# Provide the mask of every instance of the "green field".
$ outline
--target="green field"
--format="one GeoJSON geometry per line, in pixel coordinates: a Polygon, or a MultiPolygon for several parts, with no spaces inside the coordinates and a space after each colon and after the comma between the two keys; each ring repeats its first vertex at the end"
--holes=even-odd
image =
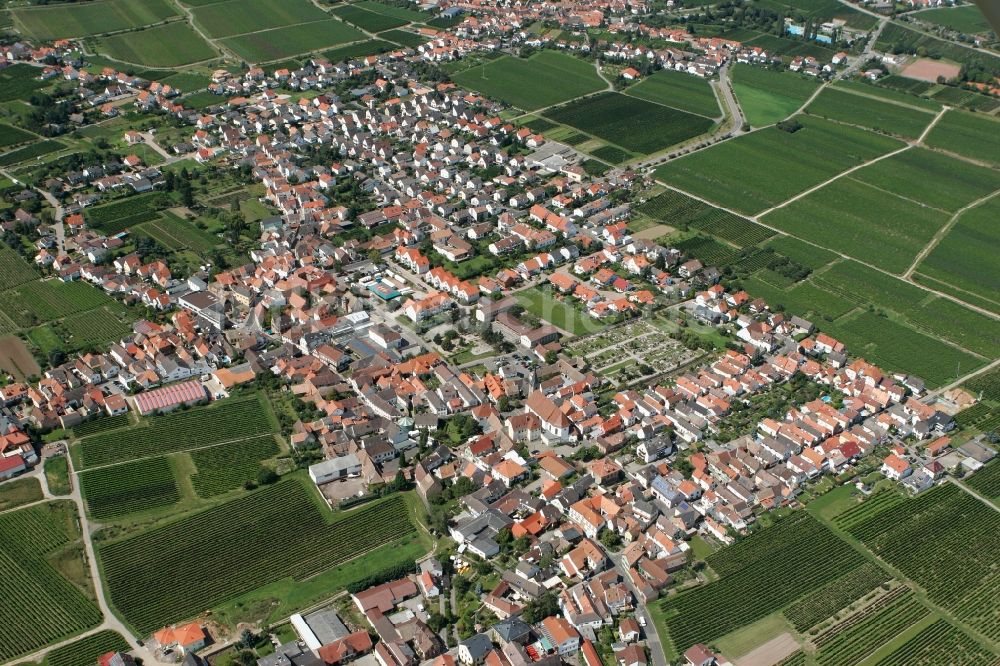
{"type": "Polygon", "coordinates": [[[849,666],[860,663],[869,655],[898,635],[927,618],[929,612],[912,593],[907,592],[882,605],[872,604],[872,611],[844,628],[837,626],[827,632],[821,633],[816,640],[818,647],[817,661],[820,666],[849,666]]]}
{"type": "MultiPolygon", "coordinates": [[[[229,0],[193,8],[192,13],[195,20],[211,38],[226,37],[313,21],[319,21],[328,18],[327,14],[307,0],[229,0]]],[[[297,52],[303,52],[311,49],[301,49],[297,52]]]]}
{"type": "Polygon", "coordinates": [[[331,13],[365,30],[372,32],[377,32],[405,25],[408,21],[383,14],[370,11],[354,5],[349,4],[336,7],[331,13]]]}
{"type": "Polygon", "coordinates": [[[207,498],[242,487],[247,482],[256,482],[264,460],[271,458],[279,453],[279,448],[271,434],[246,440],[191,451],[191,458],[197,468],[197,473],[190,478],[196,493],[201,497],[207,498]]]}
{"type": "MultiPolygon", "coordinates": [[[[917,273],[953,287],[956,296],[961,297],[971,293],[989,301],[981,304],[1000,314],[1000,268],[996,259],[1000,254],[1000,227],[995,223],[1000,217],[1000,197],[995,197],[987,202],[963,212],[954,225],[917,267],[917,273]]],[[[940,288],[940,284],[930,284],[936,288],[940,288]]]]}
{"type": "Polygon", "coordinates": [[[98,289],[87,283],[81,282],[64,282],[51,280],[27,282],[7,291],[0,292],[0,312],[9,319],[16,328],[27,328],[42,323],[103,307],[122,309],[122,306],[98,289]]]}
{"type": "Polygon", "coordinates": [[[927,207],[850,178],[841,178],[786,206],[764,216],[763,221],[788,233],[895,273],[904,273],[920,251],[949,219],[947,212],[927,207]],[[872,243],[873,235],[878,238],[878,243],[872,243]]]}
{"type": "Polygon", "coordinates": [[[708,80],[675,70],[660,70],[624,91],[629,95],[711,118],[719,117],[721,112],[713,90],[708,80]]]}
{"type": "Polygon", "coordinates": [[[283,59],[299,54],[328,48],[341,44],[365,39],[365,34],[345,23],[334,19],[305,23],[241,35],[222,40],[224,45],[249,62],[265,62],[283,59]]]}
{"type": "Polygon", "coordinates": [[[111,651],[128,651],[132,648],[122,636],[112,630],[105,630],[53,650],[46,655],[45,666],[93,666],[99,657],[111,651]]]}
{"type": "Polygon", "coordinates": [[[460,86],[498,99],[511,105],[528,111],[561,103],[577,97],[604,89],[606,84],[600,79],[591,63],[555,51],[545,50],[525,59],[506,56],[452,75],[452,79],[460,86]]]}
{"type": "Polygon", "coordinates": [[[802,129],[792,133],[773,127],[745,135],[673,161],[657,169],[655,173],[658,179],[727,207],[746,213],[756,213],[782,202],[846,169],[901,147],[901,143],[891,138],[813,117],[801,117],[802,129]]]}
{"type": "Polygon", "coordinates": [[[997,616],[995,603],[1000,589],[1000,549],[996,546],[1000,531],[1000,514],[953,484],[945,484],[906,501],[893,504],[853,522],[851,513],[865,510],[863,504],[842,516],[850,523],[846,530],[924,589],[932,601],[951,612],[961,621],[995,641],[1000,635],[1000,620],[997,616]],[[932,533],[932,541],[920,537],[932,533]]]}
{"type": "Polygon", "coordinates": [[[39,73],[36,67],[21,62],[0,70],[0,102],[19,100],[27,101],[35,91],[48,87],[51,83],[39,80],[39,73]]]}
{"type": "Polygon", "coordinates": [[[100,0],[95,2],[55,4],[43,7],[23,7],[12,10],[16,25],[28,35],[38,40],[47,41],[64,38],[84,37],[159,23],[165,19],[179,15],[179,10],[167,0],[100,0]]]}
{"type": "Polygon", "coordinates": [[[567,331],[573,335],[585,335],[603,330],[607,325],[591,317],[573,304],[558,300],[548,291],[536,287],[518,292],[517,297],[520,304],[529,312],[538,318],[546,320],[558,328],[567,331]]]}
{"type": "Polygon", "coordinates": [[[740,105],[749,123],[756,127],[772,124],[793,114],[815,91],[819,84],[815,79],[789,72],[772,70],[744,64],[735,64],[732,74],[732,85],[740,105]]]}
{"type": "Polygon", "coordinates": [[[82,563],[72,549],[80,538],[75,505],[71,500],[48,502],[3,514],[0,518],[0,565],[8,577],[0,607],[0,659],[6,661],[35,651],[50,643],[68,638],[101,623],[101,613],[80,587],[85,581],[72,581],[60,574],[50,561],[73,561],[79,568],[82,563]]]}
{"type": "Polygon", "coordinates": [[[756,246],[774,235],[772,231],[747,219],[714,207],[670,189],[635,207],[635,211],[679,229],[693,228],[710,234],[741,247],[756,246]]]}
{"type": "Polygon", "coordinates": [[[637,154],[651,154],[706,132],[715,124],[710,119],[618,93],[608,92],[571,102],[563,106],[545,111],[545,117],[595,136],[637,154]]]}
{"type": "Polygon", "coordinates": [[[380,2],[373,0],[360,0],[353,5],[365,10],[393,17],[406,22],[424,22],[433,15],[429,13],[398,5],[380,2]]]}
{"type": "Polygon", "coordinates": [[[136,31],[115,34],[98,39],[96,48],[100,52],[122,61],[155,67],[173,67],[216,58],[218,55],[212,47],[199,36],[187,22],[178,21],[136,31]]]}
{"type": "Polygon", "coordinates": [[[13,165],[47,155],[65,148],[65,144],[55,140],[41,140],[29,144],[19,149],[6,152],[0,155],[0,167],[4,167],[13,165]]]}
{"type": "Polygon", "coordinates": [[[135,228],[136,233],[145,234],[155,239],[167,248],[173,251],[190,250],[203,255],[209,252],[220,244],[221,240],[204,230],[197,227],[191,222],[168,211],[164,211],[161,217],[142,224],[135,228]]]}
{"type": "Polygon", "coordinates": [[[917,110],[911,107],[880,100],[835,88],[827,87],[813,101],[806,109],[806,113],[821,116],[826,118],[908,138],[917,138],[934,118],[933,113],[917,110]]]}
{"type": "Polygon", "coordinates": [[[20,478],[6,481],[0,484],[0,511],[5,511],[33,502],[39,501],[44,497],[40,483],[37,478],[20,478]]]}
{"type": "Polygon", "coordinates": [[[46,458],[44,464],[44,472],[50,492],[54,495],[67,495],[71,493],[72,489],[72,483],[69,475],[68,458],[64,455],[57,455],[57,456],[46,458]]]}
{"type": "MultiPolygon", "coordinates": [[[[942,106],[939,102],[922,97],[916,96],[917,92],[909,92],[909,86],[896,87],[892,86],[883,87],[884,82],[894,77],[890,75],[878,81],[877,85],[866,80],[837,80],[832,85],[833,89],[846,90],[862,95],[875,97],[882,100],[929,111],[935,113],[941,110],[942,106]]],[[[904,82],[923,83],[915,80],[898,77],[904,82]]]]}
{"type": "Polygon", "coordinates": [[[393,42],[401,46],[415,48],[429,41],[427,37],[407,30],[399,29],[387,30],[379,34],[379,37],[393,42]]]}
{"type": "Polygon", "coordinates": [[[894,53],[918,53],[923,56],[934,58],[940,58],[981,68],[989,72],[1000,73],[1000,55],[978,51],[955,42],[943,40],[907,27],[897,22],[889,22],[882,31],[875,45],[876,50],[894,53]]]}
{"type": "Polygon", "coordinates": [[[130,196],[111,203],[87,209],[84,213],[88,226],[98,229],[107,235],[112,235],[131,227],[156,218],[157,211],[170,205],[171,201],[165,194],[157,192],[152,193],[130,196]]]}
{"type": "Polygon", "coordinates": [[[929,146],[939,148],[994,165],[1000,165],[1000,121],[986,117],[981,114],[973,114],[957,110],[949,110],[929,133],[924,142],[929,146]]]}
{"type": "Polygon", "coordinates": [[[252,396],[243,398],[232,398],[213,405],[148,418],[142,425],[124,430],[113,431],[85,438],[78,444],[79,468],[86,468],[179,451],[266,434],[275,430],[262,397],[252,396]]]}
{"type": "Polygon", "coordinates": [[[167,457],[155,457],[118,464],[83,472],[79,476],[82,494],[86,502],[90,516],[97,520],[118,518],[132,513],[168,507],[181,500],[174,469],[167,457]]]}
{"type": "Polygon", "coordinates": [[[993,32],[983,13],[973,4],[955,7],[933,9],[912,14],[912,18],[950,28],[959,32],[969,34],[980,34],[987,35],[993,32]]]}
{"type": "Polygon", "coordinates": [[[8,125],[0,124],[0,149],[5,147],[22,143],[38,138],[33,134],[24,130],[8,125]]]}
{"type": "Polygon", "coordinates": [[[416,531],[405,499],[399,494],[331,518],[306,480],[296,477],[170,523],[115,542],[98,546],[112,602],[127,621],[142,634],[170,622],[185,619],[266,585],[289,578],[300,582],[384,545],[406,539],[416,531]]]}
{"type": "Polygon", "coordinates": [[[33,266],[29,264],[15,251],[9,247],[0,246],[0,284],[6,289],[37,279],[38,275],[33,266]]]}
{"type": "Polygon", "coordinates": [[[669,641],[674,653],[680,653],[697,642],[712,642],[736,629],[754,623],[864,564],[864,558],[831,531],[805,512],[796,513],[738,543],[706,556],[707,563],[718,575],[720,579],[656,602],[662,618],[661,640],[669,641]],[[821,560],[823,566],[814,566],[821,560]]]}
{"type": "Polygon", "coordinates": [[[381,39],[371,39],[366,41],[341,47],[336,48],[323,52],[323,57],[327,58],[331,63],[336,63],[353,59],[396,50],[397,45],[381,39]]]}

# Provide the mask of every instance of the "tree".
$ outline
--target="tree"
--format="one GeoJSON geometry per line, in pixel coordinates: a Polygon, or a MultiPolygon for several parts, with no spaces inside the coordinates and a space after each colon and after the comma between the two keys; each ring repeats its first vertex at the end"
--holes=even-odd
{"type": "Polygon", "coordinates": [[[559,615],[559,608],[557,596],[550,590],[537,599],[529,601],[525,606],[522,615],[522,619],[529,624],[534,624],[550,616],[559,615]]]}
{"type": "Polygon", "coordinates": [[[258,481],[260,485],[269,485],[278,481],[279,475],[274,470],[269,467],[261,467],[258,474],[258,481]]]}

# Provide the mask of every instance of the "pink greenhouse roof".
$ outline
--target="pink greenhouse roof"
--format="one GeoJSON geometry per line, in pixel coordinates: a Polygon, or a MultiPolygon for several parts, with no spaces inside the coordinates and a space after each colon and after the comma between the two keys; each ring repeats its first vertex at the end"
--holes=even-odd
{"type": "Polygon", "coordinates": [[[189,381],[183,383],[156,389],[136,395],[135,398],[137,406],[140,412],[147,413],[202,399],[205,397],[205,390],[199,381],[189,381]]]}

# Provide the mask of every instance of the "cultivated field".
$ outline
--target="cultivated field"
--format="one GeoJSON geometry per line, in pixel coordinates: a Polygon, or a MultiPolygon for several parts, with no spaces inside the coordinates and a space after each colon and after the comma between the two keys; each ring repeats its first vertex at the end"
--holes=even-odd
{"type": "Polygon", "coordinates": [[[682,652],[695,643],[713,641],[734,630],[752,623],[780,609],[864,564],[864,558],[827,528],[805,512],[798,512],[738,543],[709,555],[706,560],[721,579],[657,602],[666,629],[659,634],[671,644],[675,653],[682,652]],[[811,566],[821,560],[824,566],[811,566]]]}
{"type": "Polygon", "coordinates": [[[925,142],[929,146],[939,148],[994,165],[1000,165],[1000,121],[986,117],[980,114],[976,115],[956,110],[949,110],[927,135],[925,142]]]}
{"type": "Polygon", "coordinates": [[[109,432],[82,439],[75,450],[82,468],[111,464],[143,457],[160,455],[269,433],[274,430],[261,397],[253,396],[244,398],[232,398],[214,405],[148,418],[142,425],[124,430],[109,432]]]}
{"type": "Polygon", "coordinates": [[[546,49],[525,60],[508,56],[453,74],[452,79],[460,86],[503,101],[513,106],[529,111],[561,103],[576,97],[604,89],[606,85],[597,74],[592,64],[565,54],[546,49]]]}
{"type": "Polygon", "coordinates": [[[90,516],[97,520],[117,519],[128,514],[171,506],[181,500],[174,471],[168,457],[156,457],[104,467],[81,473],[79,479],[83,496],[86,502],[90,516]]]}
{"type": "Polygon", "coordinates": [[[207,498],[239,488],[249,481],[256,482],[264,460],[270,459],[279,453],[279,448],[272,434],[240,441],[227,443],[190,452],[191,458],[197,469],[197,473],[190,478],[195,491],[200,497],[207,498]]]}
{"type": "Polygon", "coordinates": [[[408,24],[406,20],[367,10],[351,4],[337,7],[331,13],[365,30],[372,32],[378,32],[408,24]]]}
{"type": "Polygon", "coordinates": [[[719,117],[721,112],[713,90],[708,80],[675,70],[660,70],[627,89],[626,94],[685,111],[713,118],[719,117]]]}
{"type": "Polygon", "coordinates": [[[330,19],[282,27],[277,29],[254,32],[225,39],[221,42],[247,62],[265,62],[278,60],[304,53],[332,47],[341,44],[366,39],[365,34],[342,21],[330,19]]]}
{"type": "Polygon", "coordinates": [[[81,632],[101,622],[101,613],[78,586],[56,571],[47,558],[71,547],[80,539],[75,506],[72,501],[54,501],[0,515],[0,563],[7,577],[3,600],[0,604],[0,660],[10,660],[81,632]]]}
{"type": "Polygon", "coordinates": [[[898,135],[908,138],[917,138],[934,118],[933,114],[898,104],[882,101],[843,90],[828,87],[822,91],[806,109],[806,113],[816,115],[886,133],[898,135]]]}
{"type": "Polygon", "coordinates": [[[95,2],[58,4],[41,7],[23,7],[12,10],[15,24],[28,35],[38,40],[47,41],[63,38],[84,37],[153,24],[178,15],[180,11],[167,0],[146,0],[139,2],[132,0],[100,0],[95,2]]]}
{"type": "Polygon", "coordinates": [[[190,617],[264,585],[289,577],[300,581],[412,533],[416,529],[411,520],[405,500],[399,494],[338,515],[331,521],[304,480],[294,478],[129,538],[98,547],[112,601],[131,625],[143,634],[169,622],[190,617]],[[157,567],[147,566],[154,560],[157,567]]]}
{"type": "Polygon", "coordinates": [[[219,54],[196,33],[186,21],[175,21],[165,25],[107,36],[99,39],[96,50],[120,61],[154,67],[173,67],[216,58],[219,54]]]}
{"type": "Polygon", "coordinates": [[[195,20],[211,38],[226,37],[312,21],[320,21],[328,18],[327,14],[307,0],[229,0],[196,7],[192,11],[195,20]]]}
{"type": "Polygon", "coordinates": [[[625,95],[609,92],[575,101],[545,112],[547,118],[575,128],[637,154],[644,155],[653,153],[708,131],[714,122],[707,118],[625,95]]]}
{"type": "Polygon", "coordinates": [[[860,540],[881,558],[901,571],[925,590],[930,599],[952,613],[960,620],[993,640],[1000,638],[1000,617],[996,612],[996,600],[1000,590],[1000,553],[996,541],[1000,532],[1000,514],[952,484],[945,484],[906,501],[894,503],[859,520],[851,519],[854,512],[867,511],[864,504],[844,514],[847,532],[860,540]],[[928,534],[935,535],[933,539],[922,538],[928,534]]]}
{"type": "Polygon", "coordinates": [[[785,609],[783,613],[798,631],[803,632],[835,614],[891,579],[891,575],[881,567],[873,563],[867,563],[831,581],[813,593],[801,599],[785,609]]]}
{"type": "Polygon", "coordinates": [[[710,234],[741,247],[758,245],[775,234],[772,231],[747,219],[711,206],[681,193],[670,189],[636,207],[636,211],[676,228],[694,228],[710,234]]]}
{"type": "Polygon", "coordinates": [[[914,13],[913,18],[949,28],[967,34],[982,34],[987,35],[993,31],[982,12],[975,6],[970,4],[951,8],[942,8],[914,13]]]}
{"type": "Polygon", "coordinates": [[[45,659],[46,666],[93,666],[99,657],[112,651],[128,651],[130,647],[127,641],[115,631],[105,630],[49,652],[45,659]]]}
{"type": "Polygon", "coordinates": [[[817,88],[818,82],[814,79],[789,72],[780,72],[743,64],[738,64],[733,67],[732,76],[732,84],[741,107],[749,123],[757,127],[774,123],[791,115],[802,105],[817,88]]]}
{"type": "Polygon", "coordinates": [[[782,202],[846,169],[903,146],[894,139],[813,117],[801,117],[802,128],[792,134],[774,127],[751,133],[673,161],[657,169],[656,178],[727,207],[747,213],[756,213],[782,202]]]}
{"type": "Polygon", "coordinates": [[[891,75],[879,80],[877,84],[860,80],[838,80],[831,85],[834,90],[844,90],[890,102],[894,102],[906,106],[925,110],[936,113],[941,110],[942,106],[938,101],[916,96],[918,92],[910,89],[909,85],[897,86],[887,84],[893,79],[911,84],[916,82],[891,75]]]}

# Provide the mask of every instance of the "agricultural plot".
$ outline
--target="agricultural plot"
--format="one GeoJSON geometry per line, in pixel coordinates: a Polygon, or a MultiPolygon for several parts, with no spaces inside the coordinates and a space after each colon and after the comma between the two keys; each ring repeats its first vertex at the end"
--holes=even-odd
{"type": "Polygon", "coordinates": [[[289,577],[300,581],[416,531],[404,499],[399,494],[329,519],[302,480],[285,481],[129,538],[98,547],[112,602],[131,625],[142,634],[172,621],[190,617],[264,585],[289,577]],[[147,566],[155,560],[157,567],[147,566]]]}
{"type": "MultiPolygon", "coordinates": [[[[846,531],[863,542],[876,554],[924,588],[931,600],[950,611],[960,620],[993,640],[1000,636],[1000,618],[996,613],[995,603],[1000,590],[1000,551],[995,544],[1000,531],[1000,514],[953,484],[944,484],[906,501],[894,504],[852,524],[846,531]],[[932,540],[921,537],[928,534],[936,535],[932,540]]],[[[864,504],[846,513],[861,510],[864,504]]]]}
{"type": "Polygon", "coordinates": [[[0,659],[7,661],[35,651],[50,643],[70,637],[100,623],[101,614],[98,608],[69,580],[60,575],[47,561],[47,556],[71,546],[80,539],[74,502],[66,500],[49,502],[18,510],[0,516],[0,563],[8,578],[0,610],[0,659]]]}
{"type": "Polygon", "coordinates": [[[604,89],[606,85],[596,72],[592,64],[565,54],[549,50],[544,50],[527,59],[523,59],[506,56],[452,75],[452,79],[460,86],[477,91],[511,105],[528,111],[561,103],[577,97],[604,89]]]}
{"type": "Polygon", "coordinates": [[[239,488],[249,481],[256,482],[264,461],[278,454],[279,449],[272,434],[245,440],[192,451],[190,455],[197,469],[197,473],[190,478],[196,493],[201,497],[207,498],[239,488]]]}
{"type": "Polygon", "coordinates": [[[265,62],[283,59],[296,55],[332,47],[341,44],[366,39],[365,34],[349,25],[334,19],[328,19],[245,34],[222,40],[224,45],[249,62],[265,62]]]}
{"type": "Polygon", "coordinates": [[[974,111],[990,112],[1000,107],[1000,100],[994,97],[982,94],[976,91],[952,87],[942,87],[932,95],[934,100],[947,103],[952,106],[974,111]]]}
{"type": "Polygon", "coordinates": [[[992,499],[1000,498],[1000,464],[994,463],[988,465],[964,481],[967,485],[986,497],[992,499]]]}
{"type": "Polygon", "coordinates": [[[378,32],[408,24],[405,20],[370,11],[354,5],[348,4],[333,9],[330,13],[335,15],[352,24],[370,32],[378,32]]]}
{"type": "Polygon", "coordinates": [[[57,456],[46,458],[44,464],[44,473],[49,490],[54,495],[60,496],[69,495],[72,491],[72,484],[69,471],[67,455],[58,455],[57,456]]]}
{"type": "Polygon", "coordinates": [[[913,30],[895,22],[889,22],[884,28],[875,44],[877,50],[892,53],[919,53],[935,59],[943,59],[974,66],[979,66],[989,71],[996,71],[1000,65],[1000,56],[978,51],[951,41],[947,41],[913,30]]]}
{"type": "Polygon", "coordinates": [[[397,48],[396,44],[391,43],[387,41],[378,39],[370,39],[366,41],[337,48],[326,51],[322,54],[326,59],[333,63],[337,63],[347,61],[356,58],[392,51],[397,48]]]}
{"type": "Polygon", "coordinates": [[[72,428],[73,433],[75,437],[80,438],[108,431],[122,428],[131,425],[132,421],[129,414],[121,414],[114,416],[103,416],[90,420],[84,422],[72,428]]]}
{"type": "Polygon", "coordinates": [[[89,514],[96,520],[116,519],[133,513],[168,507],[181,500],[174,471],[168,457],[157,457],[109,466],[83,472],[79,476],[82,494],[87,504],[89,514]]]}
{"type": "Polygon", "coordinates": [[[0,102],[4,102],[16,100],[27,100],[37,91],[50,85],[50,82],[40,81],[37,68],[27,64],[20,63],[0,70],[0,102]]]}
{"type": "Polygon", "coordinates": [[[806,238],[820,245],[896,273],[903,273],[931,239],[948,221],[949,213],[927,207],[849,178],[842,178],[763,217],[764,222],[800,238],[806,238]],[[878,238],[878,243],[872,243],[873,236],[878,238]]]}
{"type": "Polygon", "coordinates": [[[8,125],[0,124],[0,148],[18,144],[37,138],[35,135],[24,130],[8,125]]]}
{"type": "Polygon", "coordinates": [[[6,246],[0,246],[0,284],[4,289],[11,288],[38,278],[38,274],[31,265],[26,262],[16,251],[6,246]]]}
{"type": "Polygon", "coordinates": [[[29,477],[10,480],[0,484],[0,511],[6,511],[29,503],[38,501],[44,498],[40,483],[37,478],[29,477]]]}
{"type": "Polygon", "coordinates": [[[546,111],[544,115],[550,119],[575,128],[638,154],[650,154],[708,131],[715,124],[710,119],[617,93],[603,93],[592,97],[575,101],[561,107],[546,111]]]}
{"type": "Polygon", "coordinates": [[[45,659],[46,666],[93,666],[97,661],[99,657],[113,651],[127,651],[132,648],[125,639],[115,631],[105,630],[58,648],[49,652],[45,659]]]}
{"type": "Polygon", "coordinates": [[[211,38],[227,37],[313,21],[320,21],[328,18],[327,14],[307,0],[229,0],[193,8],[192,13],[195,20],[211,38]]]}
{"type": "Polygon", "coordinates": [[[55,140],[41,140],[29,144],[21,148],[3,153],[0,157],[0,167],[5,167],[36,159],[60,150],[66,147],[65,144],[55,140]]]}
{"type": "Polygon", "coordinates": [[[863,597],[892,577],[881,567],[873,563],[867,563],[854,570],[848,572],[786,608],[783,614],[799,632],[807,630],[863,597]]]}
{"type": "Polygon", "coordinates": [[[41,323],[96,309],[103,306],[115,307],[117,303],[103,292],[89,284],[82,282],[74,282],[64,283],[57,280],[37,280],[22,284],[14,288],[0,293],[0,310],[17,328],[26,328],[41,323]]]}
{"type": "Polygon", "coordinates": [[[709,555],[706,560],[721,579],[665,599],[660,602],[666,630],[660,637],[668,637],[676,652],[682,652],[695,643],[712,641],[738,628],[752,623],[784,607],[793,601],[864,564],[863,557],[806,512],[797,512],[777,524],[738,543],[709,555]],[[822,560],[823,566],[812,566],[822,560]]]}
{"type": "Polygon", "coordinates": [[[67,348],[82,350],[102,347],[108,343],[118,341],[130,333],[131,328],[121,312],[106,308],[99,308],[94,310],[68,317],[62,321],[59,327],[65,334],[62,338],[67,348]]]}
{"type": "Polygon", "coordinates": [[[712,118],[720,117],[720,109],[714,92],[709,82],[703,78],[672,70],[660,70],[625,91],[629,95],[684,111],[712,118]]]}
{"type": "Polygon", "coordinates": [[[427,42],[428,38],[422,35],[401,29],[395,29],[382,32],[379,36],[383,38],[391,41],[401,46],[415,48],[427,42]]]}
{"type": "Polygon", "coordinates": [[[827,87],[806,107],[806,113],[886,133],[898,135],[907,138],[917,138],[935,117],[931,112],[876,99],[835,88],[827,87]]]}
{"type": "Polygon", "coordinates": [[[677,249],[684,253],[695,257],[707,264],[719,266],[728,264],[737,258],[738,252],[731,246],[718,241],[713,238],[701,235],[696,235],[673,244],[677,249]]]}
{"type": "MultiPolygon", "coordinates": [[[[876,83],[872,83],[865,80],[837,80],[832,85],[832,89],[849,91],[857,94],[877,98],[881,100],[936,113],[941,110],[942,106],[939,102],[921,97],[915,96],[921,93],[915,92],[918,88],[908,85],[896,87],[882,85],[885,80],[895,78],[891,75],[880,80],[876,83]]],[[[902,81],[910,83],[920,83],[914,80],[901,77],[897,77],[902,81]]]]}
{"type": "Polygon", "coordinates": [[[273,427],[260,396],[225,400],[218,404],[149,418],[145,424],[125,430],[105,433],[83,439],[78,446],[80,468],[86,468],[196,448],[273,432],[273,427]]]}
{"type": "Polygon", "coordinates": [[[975,115],[957,110],[948,110],[926,137],[925,142],[928,146],[939,148],[994,165],[1000,165],[1000,121],[979,115],[975,115]]]}
{"type": "Polygon", "coordinates": [[[977,376],[967,381],[962,387],[985,399],[1000,402],[1000,370],[994,370],[977,376]]]}
{"type": "Polygon", "coordinates": [[[738,64],[733,67],[732,82],[734,91],[749,123],[753,126],[758,127],[774,123],[791,115],[813,94],[818,86],[818,82],[814,79],[787,72],[776,71],[743,64],[738,64]]]}
{"type": "Polygon", "coordinates": [[[921,631],[889,655],[877,662],[877,666],[975,666],[981,664],[995,663],[997,655],[984,647],[969,636],[944,620],[938,620],[921,631]]]}
{"type": "Polygon", "coordinates": [[[139,2],[132,0],[101,0],[93,2],[56,4],[42,7],[20,7],[12,11],[16,25],[25,33],[40,41],[51,41],[56,39],[84,37],[129,29],[161,22],[166,19],[179,15],[179,10],[167,0],[146,0],[139,2]]]}
{"type": "Polygon", "coordinates": [[[850,618],[842,624],[849,626],[844,627],[839,625],[819,635],[815,641],[819,649],[817,659],[819,666],[850,666],[860,663],[869,655],[906,629],[912,626],[928,615],[928,610],[917,600],[913,594],[908,591],[896,597],[888,604],[869,614],[864,614],[859,618],[850,618]]]}
{"type": "Polygon", "coordinates": [[[823,61],[831,60],[835,51],[816,42],[779,37],[771,34],[762,33],[743,43],[749,46],[758,46],[763,48],[770,54],[791,58],[795,56],[811,56],[823,61]]]}
{"type": "Polygon", "coordinates": [[[122,61],[154,67],[175,67],[216,58],[219,54],[185,21],[176,21],[167,24],[135,31],[114,34],[99,39],[96,48],[100,52],[122,61]]]}
{"type": "Polygon", "coordinates": [[[407,7],[370,0],[360,0],[354,5],[369,11],[394,17],[405,22],[424,22],[432,16],[430,13],[413,9],[407,7]]]}
{"type": "Polygon", "coordinates": [[[895,139],[813,117],[802,117],[802,128],[792,134],[774,127],[751,133],[673,161],[656,169],[658,179],[735,210],[747,213],[758,213],[826,180],[844,170],[898,148],[903,145],[895,139]]]}
{"type": "Polygon", "coordinates": [[[961,33],[988,35],[992,32],[992,28],[980,10],[972,4],[962,6],[947,8],[932,9],[913,14],[913,18],[921,21],[925,21],[957,31],[961,33]]]}
{"type": "Polygon", "coordinates": [[[668,190],[635,208],[638,212],[661,221],[676,228],[684,229],[688,227],[703,231],[741,247],[756,246],[774,235],[772,231],[747,219],[711,206],[677,191],[668,190]]]}
{"type": "Polygon", "coordinates": [[[169,249],[175,251],[188,249],[200,254],[206,254],[220,244],[220,240],[205,231],[196,227],[190,222],[166,210],[160,218],[144,223],[136,228],[137,232],[144,233],[155,239],[169,249]]]}
{"type": "Polygon", "coordinates": [[[827,265],[836,259],[838,255],[790,236],[776,235],[765,243],[765,247],[770,248],[782,255],[798,263],[815,270],[827,265]]]}
{"type": "Polygon", "coordinates": [[[169,197],[162,193],[155,192],[147,194],[132,196],[104,205],[88,209],[84,213],[88,225],[101,231],[108,235],[116,234],[130,227],[157,218],[157,210],[164,208],[170,204],[169,197]]]}

